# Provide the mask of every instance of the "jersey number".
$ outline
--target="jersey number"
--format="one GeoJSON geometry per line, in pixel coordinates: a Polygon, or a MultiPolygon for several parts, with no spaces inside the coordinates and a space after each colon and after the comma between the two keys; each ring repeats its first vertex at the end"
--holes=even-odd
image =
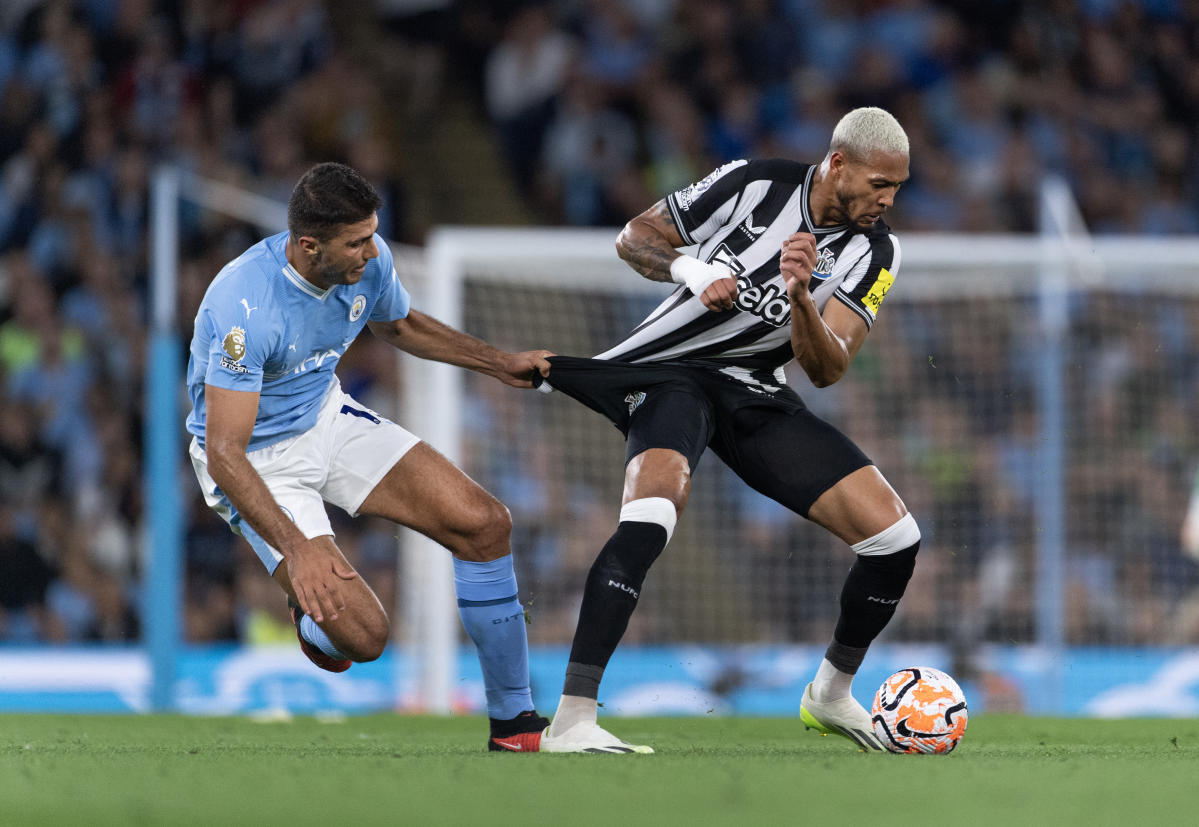
{"type": "Polygon", "coordinates": [[[343,405],[340,412],[342,414],[348,414],[369,420],[375,424],[380,424],[381,420],[368,411],[355,408],[349,405],[343,405]]]}

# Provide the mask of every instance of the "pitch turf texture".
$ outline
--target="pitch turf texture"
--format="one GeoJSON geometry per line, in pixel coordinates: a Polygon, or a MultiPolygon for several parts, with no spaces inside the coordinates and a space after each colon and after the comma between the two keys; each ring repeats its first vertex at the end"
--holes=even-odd
{"type": "Polygon", "coordinates": [[[610,719],[611,728],[631,741],[653,744],[658,752],[649,756],[529,755],[486,753],[482,719],[375,715],[323,722],[308,718],[264,724],[238,717],[0,715],[0,824],[9,825],[452,825],[870,825],[874,824],[1017,825],[1193,824],[1199,768],[1199,721],[1162,719],[1107,721],[976,715],[958,751],[943,757],[861,754],[846,740],[806,732],[798,720],[726,718],[610,719]]]}

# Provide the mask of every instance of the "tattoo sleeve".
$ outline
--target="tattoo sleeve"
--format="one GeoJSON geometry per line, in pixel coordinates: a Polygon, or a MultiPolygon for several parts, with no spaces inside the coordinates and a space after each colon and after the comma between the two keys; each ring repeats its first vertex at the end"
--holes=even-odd
{"type": "Polygon", "coordinates": [[[620,257],[631,267],[643,276],[654,281],[671,282],[670,263],[680,255],[675,247],[683,244],[666,203],[663,199],[627,224],[619,237],[617,246],[620,257]]]}

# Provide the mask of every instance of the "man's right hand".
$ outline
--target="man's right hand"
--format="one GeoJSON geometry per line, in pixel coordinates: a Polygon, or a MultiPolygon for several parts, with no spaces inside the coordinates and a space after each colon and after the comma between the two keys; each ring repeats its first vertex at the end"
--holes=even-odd
{"type": "Polygon", "coordinates": [[[711,312],[732,309],[737,295],[737,281],[727,266],[716,262],[710,263],[700,261],[694,257],[683,255],[672,261],[670,268],[672,280],[685,285],[711,312]]]}
{"type": "Polygon", "coordinates": [[[325,536],[306,541],[285,555],[284,563],[297,601],[304,613],[309,615],[318,623],[336,619],[346,606],[346,597],[342,586],[344,582],[356,579],[359,575],[336,550],[329,537],[325,536]]]}

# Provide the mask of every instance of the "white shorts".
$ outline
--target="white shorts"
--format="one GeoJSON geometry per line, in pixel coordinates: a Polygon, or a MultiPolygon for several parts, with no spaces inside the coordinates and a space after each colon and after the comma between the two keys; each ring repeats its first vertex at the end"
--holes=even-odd
{"type": "MultiPolygon", "coordinates": [[[[247,458],[264,481],[275,500],[307,538],[334,534],[323,502],[330,502],[356,517],[362,502],[397,462],[420,441],[414,434],[359,404],[334,381],[323,400],[316,424],[308,432],[247,453],[247,458]]],[[[207,504],[252,546],[272,576],[282,557],[244,519],[208,474],[206,452],[194,437],[188,450],[207,504]]]]}

